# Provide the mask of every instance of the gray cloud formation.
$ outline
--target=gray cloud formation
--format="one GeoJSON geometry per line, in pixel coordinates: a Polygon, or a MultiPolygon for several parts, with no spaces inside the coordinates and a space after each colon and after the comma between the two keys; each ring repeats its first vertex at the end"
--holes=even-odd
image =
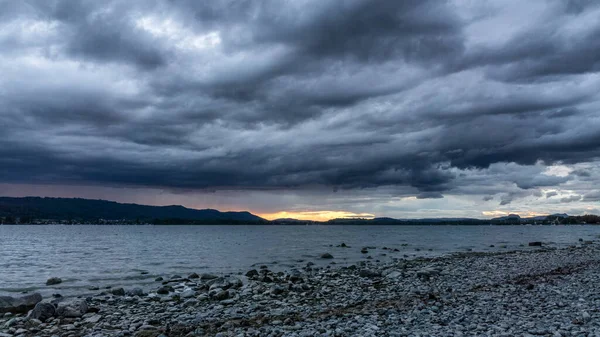
{"type": "Polygon", "coordinates": [[[201,189],[280,189],[322,187],[340,189],[359,189],[393,186],[418,198],[441,198],[446,193],[491,195],[504,193],[499,202],[506,206],[522,192],[594,178],[585,169],[568,175],[549,175],[539,166],[588,164],[596,167],[600,156],[600,121],[598,117],[600,84],[598,3],[548,1],[545,5],[521,3],[523,13],[539,13],[522,26],[512,26],[514,18],[493,6],[510,8],[512,2],[491,2],[472,7],[460,1],[291,1],[76,1],[57,0],[38,2],[0,2],[0,114],[0,170],[3,182],[89,184],[201,189]],[[498,163],[515,163],[512,170],[499,169],[498,163]],[[508,189],[490,181],[516,185],[508,189]]]}
{"type": "Polygon", "coordinates": [[[579,195],[572,195],[572,196],[561,198],[560,202],[561,201],[563,203],[568,203],[577,201],[581,200],[581,196],[579,195]]]}

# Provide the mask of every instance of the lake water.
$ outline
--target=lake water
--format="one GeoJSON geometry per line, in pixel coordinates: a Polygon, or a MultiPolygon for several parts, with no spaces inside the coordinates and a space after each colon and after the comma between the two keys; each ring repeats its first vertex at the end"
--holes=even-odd
{"type": "Polygon", "coordinates": [[[310,261],[318,265],[325,265],[334,261],[339,265],[355,263],[370,255],[375,260],[387,261],[394,258],[438,255],[464,251],[498,251],[520,249],[535,249],[527,247],[529,241],[540,241],[559,247],[576,244],[579,238],[586,240],[597,239],[600,234],[600,226],[331,226],[86,226],[22,226],[0,225],[0,295],[19,293],[23,291],[39,291],[46,296],[56,292],[65,295],[87,294],[90,286],[116,286],[150,288],[157,276],[169,277],[175,274],[186,276],[193,272],[200,273],[207,272],[219,274],[244,272],[260,265],[267,265],[272,270],[283,270],[303,266],[310,261]],[[48,277],[61,277],[64,283],[51,287],[44,286],[48,277]],[[322,260],[318,257],[327,251],[334,256],[334,260],[322,260]],[[367,254],[360,254],[362,246],[376,246],[367,254]],[[401,250],[397,253],[380,249],[384,246],[401,250]],[[350,248],[334,247],[344,241],[350,248]]]}

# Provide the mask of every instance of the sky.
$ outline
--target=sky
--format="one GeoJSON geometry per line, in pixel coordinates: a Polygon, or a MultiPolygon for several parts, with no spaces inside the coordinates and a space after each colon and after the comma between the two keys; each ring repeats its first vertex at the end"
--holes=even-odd
{"type": "Polygon", "coordinates": [[[188,207],[227,210],[247,210],[267,218],[327,219],[337,217],[491,217],[513,213],[531,215],[565,212],[571,214],[600,213],[600,2],[592,0],[413,0],[255,0],[114,0],[98,1],[76,0],[0,0],[0,196],[80,197],[157,205],[181,204],[188,207]]]}

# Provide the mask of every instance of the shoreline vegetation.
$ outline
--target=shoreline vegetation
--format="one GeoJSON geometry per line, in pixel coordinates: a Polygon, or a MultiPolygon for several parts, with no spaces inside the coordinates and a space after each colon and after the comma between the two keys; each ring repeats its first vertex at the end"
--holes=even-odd
{"type": "MultiPolygon", "coordinates": [[[[96,288],[93,296],[65,299],[60,297],[43,299],[35,293],[20,301],[19,315],[0,307],[0,336],[133,336],[137,337],[250,336],[493,336],[598,336],[600,330],[600,245],[595,241],[579,241],[567,248],[550,248],[534,242],[535,250],[486,253],[456,253],[441,257],[408,259],[400,258],[390,262],[362,261],[354,265],[318,267],[308,263],[305,267],[282,272],[272,272],[265,266],[235,275],[192,274],[187,276],[176,275],[156,278],[156,284],[147,292],[141,289],[96,288]]],[[[320,257],[335,261],[334,252],[320,257]]],[[[373,251],[385,251],[385,247],[367,247],[373,251]]],[[[49,279],[49,287],[59,279],[49,279]]]]}
{"type": "Polygon", "coordinates": [[[34,197],[18,198],[0,197],[0,224],[35,224],[39,225],[58,224],[72,225],[77,224],[112,225],[367,225],[371,226],[376,225],[563,225],[600,224],[600,216],[594,215],[572,216],[565,214],[557,214],[527,218],[522,218],[516,214],[490,219],[460,218],[404,219],[383,218],[365,219],[361,218],[337,219],[326,221],[309,221],[290,219],[267,220],[247,212],[221,212],[217,210],[209,209],[198,210],[186,208],[182,206],[152,206],[132,204],[123,204],[110,201],[73,198],[48,198],[34,197]]]}

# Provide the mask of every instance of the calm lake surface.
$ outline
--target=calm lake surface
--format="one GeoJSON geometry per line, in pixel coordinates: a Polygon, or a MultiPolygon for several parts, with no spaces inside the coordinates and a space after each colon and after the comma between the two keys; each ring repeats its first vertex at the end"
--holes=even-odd
{"type": "Polygon", "coordinates": [[[242,272],[265,264],[272,270],[283,270],[303,266],[310,261],[323,266],[335,261],[339,265],[355,263],[370,255],[375,260],[387,261],[393,258],[442,255],[454,252],[475,251],[498,251],[520,249],[536,249],[527,247],[529,241],[542,241],[551,246],[562,247],[578,243],[579,238],[586,240],[597,239],[600,234],[600,226],[331,226],[96,226],[81,225],[71,226],[24,226],[0,225],[0,295],[19,293],[25,291],[40,291],[45,297],[55,293],[74,295],[93,293],[87,289],[91,286],[136,287],[149,288],[158,276],[169,277],[175,274],[186,276],[193,272],[199,273],[208,272],[217,274],[242,272]],[[61,277],[64,283],[51,287],[44,286],[48,277],[61,277]],[[334,260],[322,260],[318,257],[327,251],[334,256],[334,260]],[[365,246],[376,246],[367,254],[361,254],[360,249],[365,246]],[[380,249],[384,246],[401,250],[397,253],[380,249]],[[350,248],[334,247],[344,241],[350,248]]]}

